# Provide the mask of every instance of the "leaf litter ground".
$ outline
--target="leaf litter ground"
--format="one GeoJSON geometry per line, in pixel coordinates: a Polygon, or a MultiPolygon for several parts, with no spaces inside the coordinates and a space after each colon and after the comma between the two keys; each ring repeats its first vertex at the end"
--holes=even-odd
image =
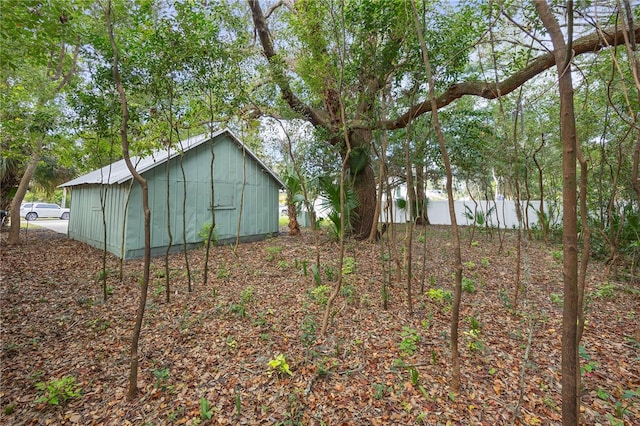
{"type": "MultiPolygon", "coordinates": [[[[140,349],[139,398],[126,402],[130,339],[138,300],[142,266],[139,260],[125,262],[121,281],[116,258],[107,256],[109,299],[103,304],[100,277],[102,252],[47,230],[30,230],[23,246],[6,247],[6,232],[1,235],[0,263],[1,329],[0,424],[161,425],[165,424],[444,425],[561,424],[560,382],[562,295],[562,264],[557,258],[561,248],[528,241],[523,248],[519,303],[515,312],[512,305],[516,270],[515,236],[498,237],[463,231],[464,287],[460,325],[462,392],[450,393],[450,302],[447,291],[453,289],[452,246],[448,227],[417,229],[413,250],[414,313],[408,314],[405,282],[388,284],[389,309],[384,310],[381,294],[383,282],[395,274],[395,260],[379,245],[349,240],[346,245],[343,289],[336,302],[327,338],[319,335],[323,311],[322,294],[314,278],[315,250],[310,232],[300,237],[286,236],[239,246],[235,255],[229,246],[211,248],[208,286],[202,286],[204,248],[189,252],[193,292],[187,292],[188,273],[182,253],[169,257],[170,303],[165,303],[165,259],[154,259],[140,349]],[[59,407],[40,401],[36,383],[43,383],[73,375],[82,394],[59,407]],[[282,353],[293,375],[280,373],[267,365],[282,353]]],[[[588,278],[588,313],[581,360],[584,371],[580,411],[586,424],[640,424],[640,351],[638,321],[640,301],[638,285],[604,276],[605,265],[591,262],[588,278]]],[[[320,235],[320,284],[333,288],[338,275],[338,245],[327,236],[320,235]]],[[[396,234],[400,246],[407,236],[400,229],[396,234]]]]}

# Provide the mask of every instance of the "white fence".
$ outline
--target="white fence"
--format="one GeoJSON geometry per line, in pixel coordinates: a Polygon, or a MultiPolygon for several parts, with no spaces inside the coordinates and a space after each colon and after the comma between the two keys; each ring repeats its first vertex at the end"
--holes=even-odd
{"type": "MultiPolygon", "coordinates": [[[[514,200],[478,200],[477,205],[472,201],[468,200],[454,201],[456,216],[458,225],[474,225],[473,217],[482,216],[490,227],[512,228],[518,228],[518,221],[514,200]]],[[[447,200],[428,200],[428,215],[430,223],[436,225],[451,225],[447,200]]],[[[531,200],[528,204],[528,209],[525,213],[527,202],[521,200],[523,227],[526,221],[530,228],[538,224],[538,218],[539,200],[531,200]]],[[[410,220],[409,211],[398,207],[395,201],[392,214],[394,223],[405,223],[410,220]]],[[[558,207],[545,201],[544,211],[548,213],[550,208],[555,212],[551,216],[552,220],[551,225],[557,224],[561,218],[561,213],[558,207]]],[[[327,208],[322,206],[321,200],[315,200],[314,208],[319,218],[326,218],[329,212],[327,208]]],[[[380,222],[391,222],[388,210],[383,208],[380,217],[380,222]]],[[[298,214],[298,220],[302,226],[309,226],[308,215],[298,214]]],[[[280,213],[286,216],[286,211],[280,213]]],[[[387,203],[383,199],[383,205],[387,203]]]]}
{"type": "MultiPolygon", "coordinates": [[[[518,223],[515,200],[479,200],[476,205],[471,201],[454,201],[457,224],[462,225],[473,225],[473,217],[483,216],[488,224],[493,227],[509,228],[518,227],[518,223]]],[[[448,201],[430,201],[428,205],[428,215],[430,223],[436,225],[451,225],[449,212],[448,201]]],[[[527,220],[529,226],[535,226],[538,222],[538,211],[540,203],[538,199],[529,203],[528,211],[524,212],[527,205],[526,201],[521,201],[523,226],[527,220]]],[[[408,210],[398,208],[394,202],[393,215],[393,223],[403,223],[410,220],[408,210]]],[[[381,221],[388,222],[388,211],[383,211],[380,217],[381,221]]],[[[561,213],[557,212],[554,216],[558,221],[561,213]]],[[[551,204],[545,203],[545,213],[551,204]]]]}

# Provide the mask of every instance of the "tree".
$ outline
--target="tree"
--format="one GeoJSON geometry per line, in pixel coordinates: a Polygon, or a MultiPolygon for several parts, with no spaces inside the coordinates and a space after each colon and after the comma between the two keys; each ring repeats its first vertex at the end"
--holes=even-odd
{"type": "Polygon", "coordinates": [[[452,188],[452,173],[451,166],[445,143],[443,134],[439,123],[434,84],[433,74],[428,51],[425,41],[421,34],[421,29],[424,23],[421,23],[416,7],[415,0],[412,0],[412,5],[415,22],[415,27],[418,33],[421,51],[423,56],[424,65],[429,86],[429,95],[432,106],[431,110],[433,123],[441,152],[447,178],[446,184],[449,212],[451,222],[455,260],[454,265],[455,274],[454,297],[451,318],[450,338],[451,344],[452,376],[451,388],[453,392],[459,392],[461,387],[460,366],[458,348],[458,334],[462,287],[462,271],[463,269],[459,233],[456,218],[452,188]]]}
{"type": "Polygon", "coordinates": [[[44,149],[51,140],[51,134],[55,133],[57,120],[62,114],[61,94],[69,87],[76,72],[80,43],[76,33],[83,18],[82,5],[78,2],[53,1],[45,3],[33,2],[13,2],[3,4],[0,32],[3,48],[0,57],[1,82],[3,94],[3,122],[7,132],[3,132],[3,181],[16,184],[16,173],[23,172],[10,205],[11,224],[7,245],[20,244],[20,222],[19,209],[40,161],[44,149]],[[38,38],[32,37],[37,30],[38,38]]]}
{"type": "Polygon", "coordinates": [[[569,426],[578,424],[579,411],[577,382],[579,373],[577,329],[578,313],[578,290],[577,205],[576,192],[577,188],[576,165],[577,136],[573,95],[573,86],[571,68],[572,63],[573,5],[571,1],[567,1],[568,25],[568,38],[566,42],[559,24],[546,2],[540,1],[535,4],[539,15],[552,40],[557,71],[559,78],[560,108],[560,131],[563,149],[562,161],[563,165],[563,268],[564,282],[563,301],[562,366],[562,409],[563,425],[569,426]]]}
{"type": "Polygon", "coordinates": [[[285,184],[287,212],[289,220],[288,229],[289,227],[289,235],[295,236],[300,235],[301,231],[297,218],[297,213],[304,200],[301,180],[293,169],[293,167],[289,167],[286,171],[282,178],[285,184]]]}
{"type": "Polygon", "coordinates": [[[119,69],[120,64],[119,53],[115,38],[114,27],[112,20],[112,7],[111,0],[109,0],[106,7],[105,14],[109,38],[113,54],[112,65],[114,83],[118,92],[122,110],[122,117],[120,133],[123,155],[126,164],[135,181],[140,185],[142,193],[142,207],[144,214],[144,258],[143,275],[140,290],[140,296],[135,325],[132,335],[132,340],[130,354],[130,362],[129,385],[127,399],[131,400],[137,395],[138,349],[147,297],[150,273],[151,253],[150,222],[151,213],[149,207],[149,193],[146,179],[139,174],[132,163],[129,151],[129,143],[128,126],[129,112],[127,99],[119,69]]]}
{"type": "MultiPolygon", "coordinates": [[[[369,235],[375,209],[375,181],[369,160],[373,128],[385,128],[391,130],[405,127],[409,121],[431,110],[431,102],[424,100],[395,117],[379,121],[373,117],[376,102],[387,78],[397,81],[416,70],[415,35],[407,32],[405,4],[401,2],[362,2],[345,4],[307,0],[295,3],[279,2],[264,14],[257,0],[248,0],[253,20],[262,48],[262,52],[268,61],[271,80],[277,85],[281,98],[295,114],[305,118],[315,126],[327,130],[329,142],[341,150],[345,148],[340,137],[336,86],[339,64],[334,53],[337,46],[334,41],[336,28],[349,33],[353,43],[347,46],[351,54],[351,61],[345,64],[346,85],[353,95],[354,102],[347,104],[347,129],[353,145],[353,162],[365,160],[353,183],[360,202],[354,225],[355,235],[369,235]],[[286,3],[294,32],[304,50],[277,52],[266,19],[277,15],[286,3]],[[339,14],[331,6],[345,9],[345,23],[334,20],[339,14]],[[298,75],[300,80],[291,80],[289,72],[298,75]],[[314,93],[309,98],[302,97],[309,92],[314,93]]],[[[462,8],[457,11],[438,15],[431,12],[428,36],[436,34],[439,28],[447,28],[447,40],[427,46],[434,52],[434,63],[438,74],[447,76],[438,82],[435,107],[441,108],[466,95],[471,95],[491,99],[507,95],[531,79],[555,65],[555,59],[552,53],[542,53],[499,81],[482,81],[472,78],[460,81],[460,71],[466,62],[466,51],[481,34],[481,28],[474,22],[483,22],[477,15],[481,8],[462,8]],[[445,68],[446,50],[460,52],[452,64],[445,68]]],[[[605,45],[612,46],[623,43],[623,30],[619,28],[608,28],[602,31],[595,30],[573,41],[575,56],[600,51],[605,45]]],[[[419,98],[425,98],[425,84],[420,86],[419,98]]],[[[640,27],[636,24],[634,36],[640,41],[640,27]]],[[[426,5],[420,4],[417,9],[425,9],[426,5]]]]}
{"type": "MultiPolygon", "coordinates": [[[[282,53],[276,51],[267,23],[267,18],[278,11],[274,8],[264,14],[258,1],[249,0],[255,27],[274,82],[280,90],[282,98],[296,114],[309,120],[313,125],[326,131],[329,143],[337,148],[344,160],[346,149],[341,133],[338,81],[345,91],[353,94],[344,105],[348,123],[346,130],[352,145],[350,168],[354,173],[352,186],[360,203],[352,222],[354,236],[361,238],[368,237],[373,224],[376,201],[375,178],[370,160],[372,153],[372,126],[354,126],[353,122],[371,122],[375,118],[376,102],[389,79],[400,79],[420,57],[410,46],[414,39],[403,2],[360,2],[336,4],[317,0],[305,0],[289,6],[291,29],[303,48],[291,53],[296,57],[291,60],[296,66],[288,69],[282,53]],[[287,76],[289,71],[298,75],[311,95],[304,98],[295,91],[297,85],[287,76]],[[339,59],[339,51],[343,48],[350,53],[342,64],[339,59]],[[348,34],[344,39],[345,46],[341,46],[342,34],[348,34]]],[[[447,41],[462,46],[469,39],[468,35],[460,34],[449,27],[447,41]]],[[[451,69],[464,63],[466,56],[462,54],[454,59],[451,69]]],[[[439,29],[434,27],[433,34],[439,29]]]]}

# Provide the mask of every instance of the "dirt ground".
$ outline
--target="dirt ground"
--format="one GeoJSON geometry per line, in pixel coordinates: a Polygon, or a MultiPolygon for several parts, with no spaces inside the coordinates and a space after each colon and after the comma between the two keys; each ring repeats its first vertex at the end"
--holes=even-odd
{"type": "MultiPolygon", "coordinates": [[[[332,311],[328,336],[319,336],[325,298],[337,282],[339,246],[326,234],[319,236],[320,269],[314,270],[316,251],[310,231],[297,238],[286,235],[254,243],[212,248],[207,286],[203,285],[204,248],[189,252],[188,266],[182,253],[169,257],[170,302],[165,302],[167,277],[164,258],[154,259],[141,339],[138,398],[127,402],[130,341],[139,298],[142,261],[125,261],[121,280],[117,258],[107,255],[107,302],[103,302],[101,282],[102,252],[48,230],[30,230],[23,246],[6,247],[6,230],[0,234],[0,290],[1,330],[0,423],[9,425],[64,424],[99,425],[229,424],[302,425],[499,425],[508,424],[555,425],[561,422],[560,380],[562,295],[561,247],[534,241],[523,245],[518,306],[514,307],[517,250],[513,233],[503,237],[462,230],[465,285],[460,321],[461,393],[452,393],[449,343],[453,260],[449,227],[417,228],[412,249],[413,313],[408,312],[406,281],[396,282],[396,258],[387,245],[347,241],[342,288],[332,311]],[[72,376],[58,401],[54,404],[55,385],[72,376]],[[386,292],[389,306],[384,310],[383,296],[386,292]],[[280,368],[268,365],[280,359],[280,368]]],[[[583,372],[581,411],[585,425],[640,425],[640,345],[638,333],[640,285],[605,276],[605,265],[591,262],[587,282],[587,324],[580,353],[583,372]]],[[[405,232],[396,232],[398,264],[406,266],[405,232]]]]}

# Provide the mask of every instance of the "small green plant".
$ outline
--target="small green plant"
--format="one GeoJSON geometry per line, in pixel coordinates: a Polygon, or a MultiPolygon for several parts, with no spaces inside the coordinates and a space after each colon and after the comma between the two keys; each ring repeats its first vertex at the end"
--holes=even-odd
{"type": "Polygon", "coordinates": [[[334,359],[325,356],[320,360],[313,364],[317,367],[317,375],[320,377],[326,377],[331,371],[334,368],[338,365],[338,362],[334,359]]]}
{"type": "Polygon", "coordinates": [[[269,262],[273,261],[276,257],[280,255],[282,251],[282,248],[278,246],[270,246],[266,248],[267,255],[265,259],[269,262]]]}
{"type": "Polygon", "coordinates": [[[417,386],[419,382],[419,372],[416,367],[412,367],[410,368],[411,382],[413,386],[417,386]]]}
{"type": "Polygon", "coordinates": [[[417,330],[404,326],[401,334],[402,340],[399,346],[401,354],[409,356],[415,352],[417,348],[417,344],[420,340],[417,330]]]}
{"type": "Polygon", "coordinates": [[[39,382],[34,385],[41,395],[36,401],[36,403],[45,403],[56,406],[63,405],[71,399],[81,396],[81,389],[77,386],[75,378],[72,376],[65,376],[60,379],[52,379],[47,382],[39,382]]]}
{"type": "Polygon", "coordinates": [[[463,292],[470,293],[474,293],[475,291],[475,282],[472,278],[463,277],[462,280],[462,288],[463,292]]]}
{"type": "Polygon", "coordinates": [[[431,312],[430,312],[427,317],[421,321],[421,324],[423,328],[427,329],[431,326],[431,322],[433,317],[433,313],[431,312]]]}
{"type": "Polygon", "coordinates": [[[252,300],[253,295],[254,291],[254,287],[253,286],[249,286],[244,289],[243,290],[241,294],[241,303],[246,304],[250,303],[252,300]]]}
{"type": "Polygon", "coordinates": [[[263,327],[267,325],[267,321],[266,317],[267,313],[265,312],[258,312],[257,318],[254,319],[253,324],[254,326],[259,327],[263,327]]]}
{"type": "Polygon", "coordinates": [[[9,415],[11,415],[15,410],[16,406],[15,402],[4,407],[4,414],[8,416],[9,415]]]}
{"type": "Polygon", "coordinates": [[[438,302],[447,301],[449,302],[453,300],[452,294],[451,291],[438,288],[430,288],[427,293],[427,295],[430,299],[438,302]]]}
{"type": "Polygon", "coordinates": [[[580,367],[580,371],[582,375],[589,374],[591,373],[599,367],[599,365],[597,362],[593,361],[590,355],[581,344],[578,351],[579,357],[585,361],[580,367]]]}
{"type": "Polygon", "coordinates": [[[205,420],[209,420],[212,418],[213,412],[211,409],[209,401],[205,398],[203,396],[200,400],[200,415],[201,419],[205,420]]]}
{"type": "Polygon", "coordinates": [[[108,271],[104,270],[100,270],[97,275],[97,281],[101,281],[106,279],[108,275],[108,271]]]}
{"type": "Polygon", "coordinates": [[[610,424],[610,426],[625,426],[625,425],[624,421],[618,419],[609,413],[607,413],[607,418],[610,424]]]}
{"type": "Polygon", "coordinates": [[[281,260],[277,262],[277,267],[282,270],[286,270],[289,266],[288,262],[285,261],[285,260],[281,260]]]}
{"type": "Polygon", "coordinates": [[[476,266],[475,262],[471,261],[466,261],[468,262],[464,262],[464,267],[468,269],[472,269],[476,268],[476,266]]]}
{"type": "Polygon", "coordinates": [[[604,401],[609,401],[610,399],[610,395],[606,391],[601,388],[598,388],[597,393],[597,397],[600,399],[604,401]]]}
{"type": "Polygon", "coordinates": [[[33,373],[30,378],[31,378],[32,381],[40,381],[44,373],[43,372],[43,371],[38,370],[33,373]]]}
{"type": "Polygon", "coordinates": [[[227,265],[223,262],[218,266],[216,275],[218,279],[222,279],[226,280],[227,279],[231,276],[231,272],[227,265]]]}
{"type": "Polygon", "coordinates": [[[315,265],[312,266],[312,271],[315,285],[318,286],[320,286],[322,281],[321,275],[317,266],[315,265]]]}
{"type": "Polygon", "coordinates": [[[252,301],[254,289],[253,286],[247,286],[242,292],[240,298],[240,302],[229,305],[229,311],[238,315],[243,318],[246,316],[246,309],[248,304],[252,301]]]}
{"type": "Polygon", "coordinates": [[[353,286],[348,284],[344,285],[343,285],[340,291],[341,294],[346,300],[349,304],[353,303],[355,296],[355,290],[353,286]]]}
{"type": "Polygon", "coordinates": [[[210,236],[210,240],[213,246],[217,245],[218,239],[214,226],[213,232],[211,232],[211,223],[204,223],[198,232],[198,236],[202,241],[206,243],[210,236]]]}
{"type": "Polygon", "coordinates": [[[228,336],[225,341],[226,346],[232,350],[234,350],[236,349],[238,344],[236,340],[233,336],[228,336]]]}
{"type": "Polygon", "coordinates": [[[282,374],[286,374],[290,376],[293,375],[288,364],[284,355],[280,354],[273,359],[268,362],[268,366],[270,367],[271,371],[275,371],[282,374]]]}
{"type": "Polygon", "coordinates": [[[346,257],[343,259],[342,272],[343,277],[351,274],[355,271],[356,265],[356,260],[352,257],[346,257]]]}
{"type": "Polygon", "coordinates": [[[392,367],[396,369],[404,369],[406,366],[405,362],[401,359],[399,358],[395,358],[392,363],[392,367]]]}
{"type": "Polygon", "coordinates": [[[555,250],[551,252],[551,254],[553,259],[559,262],[561,262],[563,258],[563,254],[562,250],[555,250]]]}
{"type": "Polygon", "coordinates": [[[479,328],[480,328],[478,320],[473,316],[469,316],[468,319],[470,325],[470,329],[476,333],[476,335],[479,334],[479,328]]]}
{"type": "Polygon", "coordinates": [[[640,387],[635,390],[625,390],[620,401],[616,401],[614,405],[615,413],[615,417],[608,413],[608,415],[611,425],[625,425],[624,421],[619,420],[615,418],[623,419],[624,415],[629,413],[630,405],[629,399],[635,399],[640,398],[640,387]]]}
{"type": "Polygon", "coordinates": [[[110,328],[110,321],[105,319],[99,318],[95,318],[88,323],[91,330],[97,333],[105,331],[110,328]]]}
{"type": "Polygon", "coordinates": [[[605,283],[590,293],[593,298],[605,298],[612,299],[615,295],[615,284],[611,283],[605,283]]]}
{"type": "Polygon", "coordinates": [[[302,260],[302,263],[301,261],[303,276],[307,277],[306,276],[308,275],[307,266],[307,260],[305,259],[306,260],[302,260]]]}
{"type": "Polygon", "coordinates": [[[383,383],[374,383],[373,386],[375,391],[373,397],[374,399],[378,400],[383,399],[388,390],[387,385],[383,383]]]}
{"type": "Polygon", "coordinates": [[[316,323],[313,318],[308,316],[303,319],[302,325],[302,329],[301,340],[305,347],[309,347],[313,344],[316,339],[316,323]]]}
{"type": "Polygon", "coordinates": [[[499,289],[498,294],[498,296],[502,301],[504,305],[507,309],[511,309],[512,305],[511,301],[505,289],[499,289]]]}
{"type": "Polygon", "coordinates": [[[563,307],[563,297],[562,293],[552,293],[551,292],[550,297],[551,302],[561,307],[562,305],[563,307]]]}
{"type": "Polygon", "coordinates": [[[161,388],[162,390],[166,390],[166,383],[170,375],[170,372],[168,368],[163,368],[165,369],[155,369],[153,372],[154,377],[156,378],[156,382],[154,383],[154,387],[157,388],[161,388]]]}
{"type": "Polygon", "coordinates": [[[472,351],[480,351],[485,347],[480,336],[480,326],[478,320],[474,316],[470,316],[468,319],[470,330],[464,332],[468,339],[468,348],[472,351]]]}
{"type": "Polygon", "coordinates": [[[236,412],[237,415],[240,416],[242,412],[242,407],[241,394],[236,392],[234,396],[234,397],[236,412]]]}
{"type": "Polygon", "coordinates": [[[157,282],[155,287],[153,291],[153,296],[156,297],[157,297],[163,294],[165,290],[164,289],[164,288],[160,282],[157,282]]]}
{"type": "Polygon", "coordinates": [[[332,267],[326,267],[325,270],[325,275],[328,281],[334,281],[336,274],[336,269],[332,267]]]}
{"type": "Polygon", "coordinates": [[[481,263],[484,268],[485,266],[485,268],[490,266],[490,262],[489,258],[485,257],[484,256],[481,260],[481,263]]]}
{"type": "Polygon", "coordinates": [[[327,303],[330,292],[330,287],[326,285],[320,285],[311,290],[312,297],[319,305],[323,306],[327,303]]]}
{"type": "MultiPolygon", "coordinates": [[[[183,417],[184,413],[184,407],[179,406],[174,410],[173,410],[167,414],[167,418],[170,423],[173,424],[180,418],[183,417]]],[[[200,419],[194,419],[194,425],[199,424],[200,419]]]]}

